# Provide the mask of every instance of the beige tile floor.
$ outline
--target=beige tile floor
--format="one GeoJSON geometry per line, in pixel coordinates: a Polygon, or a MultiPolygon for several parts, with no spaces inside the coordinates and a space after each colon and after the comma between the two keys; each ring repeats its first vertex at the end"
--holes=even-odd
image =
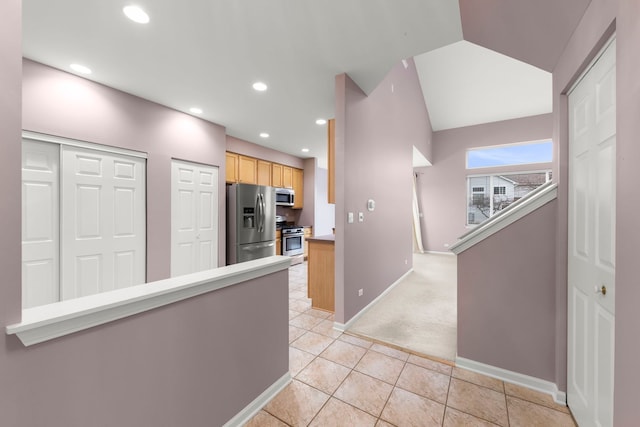
{"type": "Polygon", "coordinates": [[[373,426],[378,427],[399,426],[545,426],[576,426],[567,408],[557,404],[547,395],[539,393],[379,343],[333,330],[333,316],[329,313],[312,309],[306,295],[306,262],[289,268],[290,308],[289,312],[290,370],[293,381],[245,425],[250,427],[289,426],[334,426],[338,427],[373,426]]]}

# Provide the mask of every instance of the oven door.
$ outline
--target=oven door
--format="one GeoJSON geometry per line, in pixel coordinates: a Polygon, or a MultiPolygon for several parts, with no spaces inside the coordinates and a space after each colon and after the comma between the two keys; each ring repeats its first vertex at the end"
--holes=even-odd
{"type": "Polygon", "coordinates": [[[291,234],[282,236],[282,254],[285,256],[290,256],[299,255],[304,253],[304,234],[291,234]]]}

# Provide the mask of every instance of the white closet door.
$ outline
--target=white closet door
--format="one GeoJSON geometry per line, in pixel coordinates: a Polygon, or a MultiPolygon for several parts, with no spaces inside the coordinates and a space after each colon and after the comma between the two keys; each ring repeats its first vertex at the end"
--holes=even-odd
{"type": "Polygon", "coordinates": [[[24,140],[22,146],[22,290],[22,308],[27,308],[51,303],[59,301],[59,146],[52,144],[24,140]]]}
{"type": "Polygon", "coordinates": [[[181,161],[173,160],[172,165],[172,221],[171,277],[214,268],[218,266],[218,169],[215,167],[181,161]]]}
{"type": "Polygon", "coordinates": [[[569,96],[569,193],[568,286],[568,404],[579,426],[613,426],[613,401],[615,314],[615,259],[616,177],[616,45],[613,41],[569,96]]]}
{"type": "Polygon", "coordinates": [[[61,271],[62,285],[62,300],[74,298],[138,284],[145,283],[146,251],[145,208],[145,160],[116,154],[70,147],[62,147],[61,221],[62,255],[61,271]]]}

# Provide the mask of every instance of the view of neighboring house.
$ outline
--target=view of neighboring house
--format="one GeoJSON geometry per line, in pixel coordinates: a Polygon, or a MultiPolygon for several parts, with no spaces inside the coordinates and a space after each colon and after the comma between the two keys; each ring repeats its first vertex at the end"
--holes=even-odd
{"type": "Polygon", "coordinates": [[[468,178],[469,194],[469,203],[467,211],[467,224],[472,225],[479,224],[496,213],[506,208],[546,182],[550,180],[550,172],[541,172],[537,173],[527,173],[503,175],[473,176],[468,178]]]}

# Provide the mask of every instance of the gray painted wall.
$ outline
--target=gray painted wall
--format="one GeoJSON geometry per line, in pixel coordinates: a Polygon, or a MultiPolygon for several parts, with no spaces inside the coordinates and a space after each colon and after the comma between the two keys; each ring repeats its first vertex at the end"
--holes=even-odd
{"type": "Polygon", "coordinates": [[[349,320],[412,267],[412,147],[430,139],[431,131],[418,79],[413,61],[409,61],[407,70],[401,63],[394,67],[376,89],[368,96],[346,75],[338,75],[336,81],[336,321],[344,323],[349,320]],[[367,199],[376,200],[375,212],[367,211],[367,199]],[[347,212],[355,212],[355,223],[347,224],[347,212]],[[364,212],[364,222],[357,222],[358,212],[364,212]],[[358,297],[358,289],[363,289],[365,295],[358,297]]]}
{"type": "Polygon", "coordinates": [[[466,151],[471,148],[547,139],[552,137],[552,114],[536,116],[435,132],[433,136],[433,165],[429,167],[417,168],[418,176],[417,186],[419,193],[420,205],[424,214],[421,222],[425,251],[448,251],[448,246],[456,242],[459,236],[467,232],[466,223],[467,192],[466,175],[489,174],[507,172],[521,172],[535,170],[552,169],[552,163],[506,167],[482,168],[466,170],[466,151]]]}
{"type": "Polygon", "coordinates": [[[555,252],[550,244],[555,238],[556,201],[553,201],[458,255],[458,356],[490,365],[555,382],[555,252]]]}
{"type": "MultiPolygon", "coordinates": [[[[623,0],[592,0],[580,23],[576,29],[553,73],[554,97],[554,137],[559,143],[559,202],[557,229],[557,260],[558,270],[556,275],[557,295],[556,299],[558,340],[566,343],[566,316],[567,282],[566,258],[567,244],[567,169],[568,149],[567,107],[566,91],[615,30],[617,39],[617,146],[616,289],[616,314],[614,404],[614,425],[619,426],[634,426],[640,418],[637,395],[637,385],[640,380],[640,372],[637,368],[637,362],[640,358],[640,341],[638,337],[640,291],[637,268],[637,243],[640,238],[640,230],[637,225],[637,213],[640,209],[640,202],[637,196],[637,184],[640,180],[640,169],[637,164],[640,154],[640,145],[637,140],[640,133],[640,103],[640,83],[637,78],[640,65],[637,48],[640,42],[640,28],[637,23],[640,10],[638,2],[623,0]]],[[[557,356],[559,382],[566,379],[566,352],[557,356]]]]}
{"type": "MultiPolygon", "coordinates": [[[[288,371],[287,305],[288,273],[283,271],[27,348],[14,336],[3,335],[0,351],[0,424],[10,426],[115,426],[180,425],[199,426],[222,425],[288,371]]],[[[24,61],[24,86],[22,72],[20,1],[0,2],[0,14],[3,18],[0,41],[0,137],[3,155],[0,159],[0,238],[2,282],[0,289],[0,318],[2,327],[21,321],[20,239],[21,203],[20,167],[21,128],[123,147],[141,149],[148,152],[148,233],[149,280],[169,276],[170,156],[220,165],[224,177],[224,128],[29,61],[24,61]],[[21,120],[21,94],[24,102],[21,120]]],[[[224,206],[221,202],[221,223],[224,224],[224,206]]]]}
{"type": "Polygon", "coordinates": [[[26,59],[23,66],[22,102],[23,110],[22,127],[27,130],[147,152],[147,281],[153,281],[170,277],[171,207],[171,158],[219,166],[219,265],[225,265],[225,222],[226,216],[224,207],[225,145],[225,132],[223,127],[92,82],[26,59]]]}

